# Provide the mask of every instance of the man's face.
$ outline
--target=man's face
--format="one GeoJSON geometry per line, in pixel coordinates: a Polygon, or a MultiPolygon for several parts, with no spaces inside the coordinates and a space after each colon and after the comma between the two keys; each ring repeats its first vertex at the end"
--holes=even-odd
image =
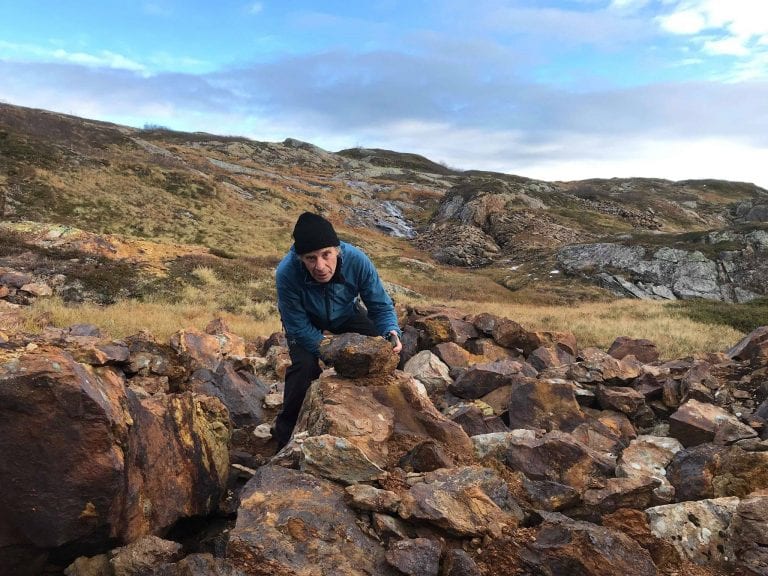
{"type": "Polygon", "coordinates": [[[327,247],[301,255],[300,258],[314,280],[321,283],[326,283],[330,281],[334,274],[338,263],[338,247],[327,247]]]}

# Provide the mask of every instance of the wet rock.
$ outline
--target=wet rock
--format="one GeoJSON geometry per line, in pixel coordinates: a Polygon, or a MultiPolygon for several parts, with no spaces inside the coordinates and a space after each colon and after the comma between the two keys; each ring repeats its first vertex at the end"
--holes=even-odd
{"type": "Polygon", "coordinates": [[[227,547],[227,558],[234,567],[250,575],[259,576],[316,572],[349,576],[365,573],[387,576],[398,574],[386,561],[384,549],[357,526],[355,514],[344,504],[344,489],[332,482],[290,469],[268,465],[261,467],[243,489],[235,527],[231,530],[227,547]]]}
{"type": "Polygon", "coordinates": [[[511,428],[524,428],[571,431],[587,419],[581,408],[576,399],[574,389],[570,383],[560,380],[534,380],[526,379],[513,386],[509,401],[508,421],[511,428]]]}
{"type": "Polygon", "coordinates": [[[363,377],[369,375],[389,374],[396,368],[399,361],[399,356],[393,353],[391,344],[382,337],[371,337],[353,333],[347,333],[322,340],[320,348],[320,356],[323,361],[332,365],[339,376],[350,379],[363,377]]]}
{"type": "Polygon", "coordinates": [[[425,538],[403,539],[391,543],[385,557],[389,563],[402,573],[411,576],[438,576],[441,551],[441,546],[439,542],[425,538]]]}
{"type": "Polygon", "coordinates": [[[638,361],[647,364],[654,362],[659,359],[659,353],[656,344],[649,340],[645,339],[636,339],[624,336],[620,336],[614,340],[608,350],[608,354],[619,360],[629,355],[633,355],[638,361]]]}
{"type": "Polygon", "coordinates": [[[739,499],[735,497],[690,501],[653,507],[646,510],[653,535],[673,545],[682,556],[698,564],[703,564],[725,561],[728,528],[739,503],[739,499]]]}
{"type": "Polygon", "coordinates": [[[535,573],[548,574],[578,574],[582,576],[655,576],[658,572],[648,552],[631,538],[620,531],[586,522],[572,520],[560,513],[542,512],[543,522],[538,528],[535,539],[529,543],[521,554],[526,566],[535,573]]]}
{"type": "Polygon", "coordinates": [[[460,468],[436,470],[425,474],[423,482],[416,484],[407,492],[403,494],[399,515],[406,520],[428,522],[461,537],[480,536],[487,534],[500,535],[503,526],[515,527],[523,517],[522,512],[509,491],[509,488],[502,478],[490,469],[474,466],[460,468]]]}

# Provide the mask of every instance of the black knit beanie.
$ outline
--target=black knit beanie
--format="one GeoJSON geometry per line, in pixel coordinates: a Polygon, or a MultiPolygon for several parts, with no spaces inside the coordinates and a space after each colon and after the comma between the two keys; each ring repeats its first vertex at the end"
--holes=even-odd
{"type": "Polygon", "coordinates": [[[299,216],[293,231],[293,237],[295,241],[294,247],[296,252],[301,255],[317,250],[328,247],[341,245],[339,239],[331,223],[323,217],[313,213],[305,212],[299,216]]]}

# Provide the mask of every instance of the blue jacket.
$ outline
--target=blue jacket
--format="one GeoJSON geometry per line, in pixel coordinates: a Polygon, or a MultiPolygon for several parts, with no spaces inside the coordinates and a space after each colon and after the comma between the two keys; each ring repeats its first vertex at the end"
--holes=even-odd
{"type": "Polygon", "coordinates": [[[322,330],[333,331],[357,313],[356,300],[359,295],[368,310],[368,316],[381,334],[385,336],[392,330],[400,331],[392,300],[385,291],[374,265],[363,251],[348,243],[340,242],[341,251],[336,273],[330,282],[318,283],[311,276],[300,259],[293,246],[277,267],[276,280],[279,311],[288,342],[295,343],[317,355],[319,342],[323,339],[322,330]]]}

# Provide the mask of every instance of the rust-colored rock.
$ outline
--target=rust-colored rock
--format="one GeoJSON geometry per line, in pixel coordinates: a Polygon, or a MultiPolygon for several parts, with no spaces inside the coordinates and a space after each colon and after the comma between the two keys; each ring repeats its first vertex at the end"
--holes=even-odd
{"type": "Polygon", "coordinates": [[[573,520],[559,513],[541,512],[544,520],[537,530],[536,537],[529,543],[521,555],[527,567],[537,574],[577,574],[581,576],[656,576],[658,572],[648,552],[634,540],[620,531],[586,522],[573,520]]]}
{"type": "Polygon", "coordinates": [[[601,408],[605,410],[615,410],[628,415],[632,415],[638,412],[645,404],[645,397],[638,391],[631,387],[615,386],[608,386],[598,385],[596,397],[601,408]]]}
{"type": "Polygon", "coordinates": [[[331,482],[300,472],[275,466],[267,465],[259,468],[254,476],[243,489],[235,527],[230,532],[226,558],[234,567],[251,576],[271,576],[312,573],[351,576],[363,573],[391,576],[399,573],[386,562],[384,549],[377,541],[362,532],[358,526],[355,513],[346,506],[343,488],[331,482]]]}
{"type": "Polygon", "coordinates": [[[504,360],[491,363],[475,364],[460,375],[448,388],[451,393],[461,398],[468,399],[474,399],[479,398],[500,387],[519,382],[531,377],[535,377],[537,373],[531,366],[526,363],[512,360],[504,360]]]}
{"type": "Polygon", "coordinates": [[[534,380],[528,379],[513,386],[510,393],[508,415],[510,428],[529,428],[549,430],[561,430],[569,432],[585,421],[586,417],[576,400],[573,386],[568,382],[560,380],[534,380]]]}
{"type": "Polygon", "coordinates": [[[678,439],[685,447],[689,447],[708,442],[713,440],[719,427],[728,422],[738,423],[738,419],[725,410],[715,405],[691,399],[681,406],[669,419],[670,427],[669,432],[671,436],[678,439]]]}
{"type": "Polygon", "coordinates": [[[625,336],[620,336],[614,340],[608,350],[608,354],[619,360],[629,355],[633,356],[639,361],[643,363],[652,363],[659,359],[659,353],[656,344],[649,340],[645,339],[636,339],[625,336]]]}
{"type": "Polygon", "coordinates": [[[399,356],[393,352],[391,344],[382,337],[371,337],[353,333],[347,333],[322,340],[320,347],[320,356],[323,361],[334,366],[335,371],[339,376],[347,378],[359,378],[370,375],[386,375],[395,370],[399,361],[399,356]]]}

